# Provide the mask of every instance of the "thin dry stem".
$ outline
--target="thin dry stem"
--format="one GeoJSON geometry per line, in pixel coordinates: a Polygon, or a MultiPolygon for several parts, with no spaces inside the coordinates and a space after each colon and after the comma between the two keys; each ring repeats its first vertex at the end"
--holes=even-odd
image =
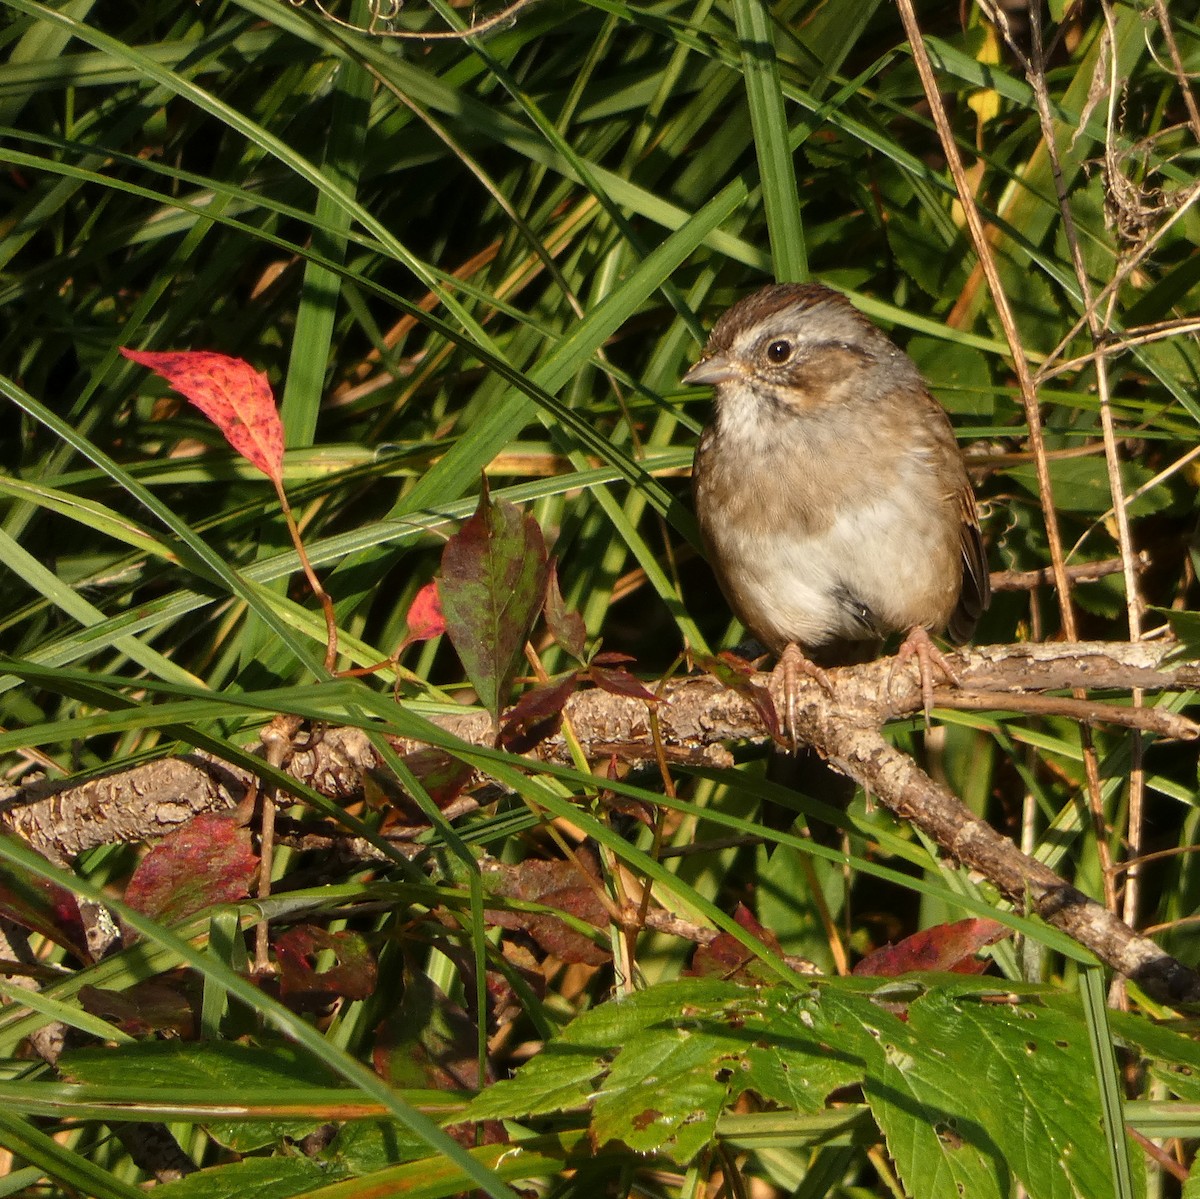
{"type": "Polygon", "coordinates": [[[1154,10],[1170,56],[1173,70],[1189,116],[1189,122],[1194,138],[1200,143],[1200,109],[1192,92],[1186,70],[1176,42],[1165,0],[1154,0],[1154,10]]]}
{"type": "MultiPolygon", "coordinates": [[[[1040,384],[1067,373],[1071,373],[1097,363],[1103,358],[1110,358],[1127,352],[1133,348],[1177,336],[1200,332],[1200,318],[1187,317],[1151,323],[1115,333],[1109,332],[1102,343],[1093,347],[1088,353],[1052,366],[1043,365],[1037,373],[1036,380],[1040,384]]],[[[1065,346],[1068,340],[1063,340],[1055,352],[1056,356],[1065,346]]]]}
{"type": "MultiPolygon", "coordinates": [[[[1031,56],[1026,60],[1028,81],[1033,91],[1043,138],[1050,164],[1063,226],[1094,349],[1102,345],[1104,334],[1080,245],[1063,174],[1045,75],[1040,4],[1030,5],[1031,56]]],[[[1118,512],[1118,547],[1123,566],[1130,640],[1141,639],[1140,602],[1128,516],[1121,477],[1106,358],[1097,357],[1096,369],[1102,431],[1109,485],[1114,507],[1118,512]]],[[[1085,743],[1085,763],[1090,805],[1104,881],[1106,905],[1115,911],[1117,895],[1094,745],[1085,743]]],[[[1110,77],[1108,92],[1110,102],[1107,127],[1109,140],[1113,132],[1113,102],[1117,94],[1115,40],[1110,9],[1102,0],[1105,15],[1110,77]]],[[[1135,769],[1130,784],[1131,809],[1136,808],[1140,817],[1140,772],[1135,769]]],[[[1134,760],[1141,758],[1135,734],[1134,760]]],[[[1130,901],[1130,890],[1126,890],[1126,903],[1130,901]]],[[[1076,700],[1084,697],[1077,691],[1076,700]]]]}
{"type": "Polygon", "coordinates": [[[332,599],[323,587],[307,555],[298,526],[280,479],[272,478],[286,523],[303,571],[313,593],[320,603],[326,625],[327,635],[324,668],[327,674],[332,675],[335,671],[338,652],[338,633],[335,608],[332,599]]]}
{"type": "MultiPolygon", "coordinates": [[[[1052,571],[1047,567],[1028,571],[995,571],[990,573],[990,585],[992,592],[1032,590],[1053,583],[1052,571]]],[[[1095,561],[1071,564],[1066,567],[1069,578],[1075,583],[1096,581],[1123,571],[1123,561],[1119,558],[1109,558],[1095,561]]],[[[1149,568],[1151,560],[1147,551],[1138,551],[1135,568],[1141,573],[1149,568]]],[[[1155,477],[1159,480],[1187,463],[1182,460],[1155,477]]],[[[1143,487],[1128,498],[1130,503],[1144,491],[1143,487]]],[[[1200,446],[1186,458],[1200,455],[1200,446]]]]}
{"type": "MultiPolygon", "coordinates": [[[[393,29],[389,24],[398,17],[403,5],[403,0],[378,0],[370,5],[371,17],[369,25],[363,28],[336,16],[318,0],[313,0],[313,5],[325,19],[338,26],[355,32],[393,39],[426,41],[439,40],[461,40],[481,35],[505,23],[514,21],[518,12],[532,4],[535,0],[518,0],[497,14],[473,24],[469,29],[425,32],[393,29]]],[[[293,7],[303,7],[308,0],[289,0],[293,7]]]]}
{"type": "Polygon", "coordinates": [[[1045,522],[1064,633],[1073,642],[1077,637],[1077,632],[1045,448],[1039,407],[1028,361],[984,226],[937,85],[936,77],[923,41],[912,0],[897,0],[899,11],[939,138],[964,214],[972,241],[1008,343],[1025,411],[1034,458],[1040,502],[1045,522]]]}

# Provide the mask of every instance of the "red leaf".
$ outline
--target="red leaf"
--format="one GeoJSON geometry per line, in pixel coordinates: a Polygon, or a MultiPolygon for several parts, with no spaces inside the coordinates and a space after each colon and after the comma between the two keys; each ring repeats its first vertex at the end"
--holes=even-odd
{"type": "Polygon", "coordinates": [[[406,619],[408,631],[402,646],[431,639],[444,634],[446,627],[436,578],[427,583],[419,590],[410,607],[406,619]]]}
{"type": "Polygon", "coordinates": [[[331,996],[356,1000],[364,999],[373,993],[377,979],[376,963],[361,935],[347,931],[331,932],[316,925],[302,925],[287,930],[275,939],[273,946],[280,969],[280,991],[282,995],[316,1000],[322,1004],[331,996]],[[318,971],[314,965],[317,955],[326,950],[332,951],[336,960],[328,969],[318,971]]]}
{"type": "Polygon", "coordinates": [[[227,814],[206,813],[197,816],[153,846],[138,865],[127,887],[124,899],[133,908],[166,924],[174,923],[210,906],[246,898],[258,868],[258,859],[252,850],[249,830],[236,824],[236,818],[227,814]]]}
{"type": "Polygon", "coordinates": [[[547,556],[543,537],[535,519],[506,501],[491,502],[485,481],[476,512],[447,543],[443,551],[439,588],[447,631],[482,705],[490,711],[497,724],[504,696],[516,672],[521,649],[544,601],[547,556]]]}
{"type": "Polygon", "coordinates": [[[1010,930],[998,922],[981,918],[970,918],[915,933],[894,945],[886,946],[867,955],[852,970],[853,975],[891,977],[915,971],[949,971],[963,973],[980,973],[987,965],[974,956],[982,949],[1009,935],[1010,930]]]}
{"type": "Polygon", "coordinates": [[[571,672],[558,681],[533,688],[524,694],[516,705],[507,714],[499,734],[499,746],[515,753],[526,753],[542,741],[556,734],[561,727],[564,708],[567,700],[578,687],[577,672],[571,672]]]}
{"type": "Polygon", "coordinates": [[[267,377],[243,360],[214,352],[194,351],[149,352],[120,348],[123,356],[158,373],[214,423],[232,447],[276,483],[282,482],[283,430],[267,377]]]}
{"type": "MultiPolygon", "coordinates": [[[[742,982],[752,985],[762,984],[772,977],[771,969],[750,949],[728,933],[722,932],[706,945],[699,947],[694,954],[692,964],[684,973],[688,976],[717,978],[742,982]]],[[[734,913],[735,922],[777,954],[782,952],[776,936],[761,924],[744,905],[739,903],[734,913]]]]}
{"type": "Polygon", "coordinates": [[[615,666],[636,661],[635,656],[617,651],[604,651],[596,654],[592,659],[593,664],[605,666],[615,666]]]}
{"type": "Polygon", "coordinates": [[[650,692],[630,673],[622,669],[611,669],[596,665],[594,661],[586,673],[598,687],[616,695],[657,703],[659,699],[650,692]]]}
{"type": "Polygon", "coordinates": [[[586,627],[583,619],[579,613],[567,607],[560,590],[557,574],[557,559],[550,559],[544,610],[544,616],[547,627],[557,643],[576,660],[582,661],[586,643],[586,627]]]}

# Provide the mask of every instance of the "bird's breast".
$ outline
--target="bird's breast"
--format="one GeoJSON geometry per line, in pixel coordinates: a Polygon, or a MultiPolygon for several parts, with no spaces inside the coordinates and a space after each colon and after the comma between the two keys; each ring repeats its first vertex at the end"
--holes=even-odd
{"type": "Polygon", "coordinates": [[[696,498],[698,516],[710,558],[730,606],[754,635],[776,651],[791,640],[810,648],[841,640],[862,641],[919,625],[940,629],[946,624],[961,585],[957,510],[938,478],[935,461],[917,443],[901,453],[894,444],[875,454],[817,436],[805,442],[743,425],[740,442],[717,433],[706,437],[697,453],[696,498]]]}

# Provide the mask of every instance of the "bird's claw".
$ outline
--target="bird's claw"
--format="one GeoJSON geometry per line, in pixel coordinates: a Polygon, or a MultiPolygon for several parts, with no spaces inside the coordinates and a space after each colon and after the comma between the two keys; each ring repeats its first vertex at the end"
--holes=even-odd
{"type": "Polygon", "coordinates": [[[930,727],[931,712],[933,705],[933,669],[938,669],[952,686],[961,686],[961,681],[945,656],[933,642],[927,630],[922,627],[914,627],[908,634],[898,650],[888,674],[886,693],[890,698],[897,671],[916,657],[917,661],[926,729],[930,727]]]}
{"type": "Polygon", "coordinates": [[[772,673],[769,688],[777,710],[783,712],[783,729],[794,753],[799,744],[796,728],[796,716],[799,680],[801,675],[805,675],[817,682],[831,697],[834,693],[833,683],[826,671],[806,657],[798,645],[793,642],[785,646],[772,673]]]}

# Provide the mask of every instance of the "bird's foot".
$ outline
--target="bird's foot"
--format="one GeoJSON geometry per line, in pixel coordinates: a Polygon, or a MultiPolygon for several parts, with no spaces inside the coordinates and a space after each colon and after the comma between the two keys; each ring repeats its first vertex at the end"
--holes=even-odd
{"type": "Polygon", "coordinates": [[[771,675],[769,687],[777,712],[783,713],[783,729],[794,753],[798,747],[799,741],[796,730],[796,716],[799,680],[802,674],[814,679],[831,697],[834,692],[832,681],[826,671],[806,657],[798,645],[793,642],[785,646],[771,675]]]}
{"type": "Polygon", "coordinates": [[[886,694],[890,697],[897,670],[906,665],[915,657],[917,659],[926,728],[930,728],[930,718],[933,705],[933,669],[938,669],[952,686],[961,686],[961,681],[954,671],[946,657],[936,646],[925,628],[918,626],[910,630],[897,652],[888,675],[886,694]]]}

